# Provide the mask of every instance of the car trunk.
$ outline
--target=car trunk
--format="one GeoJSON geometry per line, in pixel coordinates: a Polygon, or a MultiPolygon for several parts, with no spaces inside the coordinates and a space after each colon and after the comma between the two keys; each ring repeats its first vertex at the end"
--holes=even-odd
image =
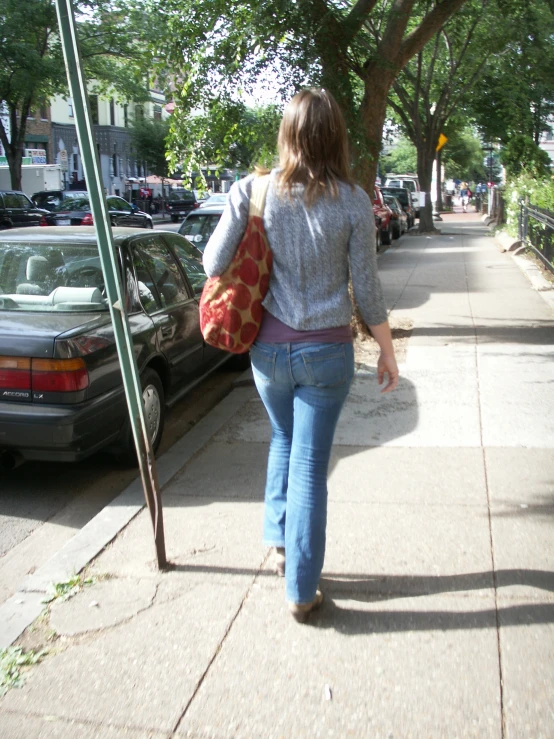
{"type": "Polygon", "coordinates": [[[0,313],[0,401],[23,403],[75,403],[83,400],[90,383],[86,358],[63,343],[63,351],[57,351],[57,341],[81,335],[84,328],[93,330],[109,321],[109,316],[58,313],[54,315],[25,312],[19,314],[12,312],[0,313]]]}
{"type": "Polygon", "coordinates": [[[0,354],[4,356],[50,358],[54,356],[55,341],[60,335],[89,323],[98,323],[100,316],[80,313],[64,313],[60,311],[49,313],[32,313],[28,311],[20,312],[0,312],[0,354]]]}
{"type": "Polygon", "coordinates": [[[65,211],[63,212],[56,212],[53,216],[53,225],[61,226],[76,225],[80,225],[87,211],[65,211]]]}

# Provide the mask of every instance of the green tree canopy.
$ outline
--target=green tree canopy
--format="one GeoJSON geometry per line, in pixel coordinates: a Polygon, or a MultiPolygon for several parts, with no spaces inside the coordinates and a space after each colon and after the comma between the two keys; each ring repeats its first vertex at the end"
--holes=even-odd
{"type": "Polygon", "coordinates": [[[144,118],[133,120],[130,130],[131,142],[137,158],[145,163],[148,170],[161,178],[167,178],[169,174],[169,166],[167,158],[167,147],[166,142],[169,132],[169,121],[144,118]]]}
{"type": "MultiPolygon", "coordinates": [[[[54,0],[0,0],[1,51],[0,78],[0,104],[5,104],[10,120],[10,140],[0,119],[0,140],[6,152],[14,189],[21,189],[21,164],[28,115],[33,108],[49,101],[54,94],[66,92],[67,86],[62,50],[57,30],[57,21],[54,0]]],[[[110,0],[73,0],[78,23],[82,54],[88,78],[95,81],[98,89],[114,91],[125,98],[141,101],[147,98],[147,60],[126,10],[116,8],[110,0]]],[[[136,12],[131,18],[138,20],[136,12]]]]}
{"type": "Polygon", "coordinates": [[[407,137],[403,136],[390,148],[388,152],[382,155],[380,163],[382,176],[388,173],[400,173],[415,172],[417,168],[417,151],[415,146],[407,137]]]}
{"type": "MultiPolygon", "coordinates": [[[[323,86],[332,91],[344,111],[350,131],[358,177],[364,186],[371,190],[376,173],[389,88],[399,72],[467,0],[381,0],[360,0],[338,3],[331,0],[225,0],[146,0],[145,5],[161,32],[164,42],[157,41],[159,68],[171,74],[177,109],[171,128],[177,132],[173,144],[179,157],[181,118],[196,110],[207,113],[215,100],[225,109],[240,98],[241,91],[253,92],[263,74],[274,80],[279,93],[287,98],[301,86],[310,84],[323,86]]],[[[235,125],[231,118],[229,130],[235,125]]]]}
{"type": "Polygon", "coordinates": [[[476,182],[483,181],[487,179],[484,163],[485,153],[482,148],[482,144],[475,128],[471,124],[455,120],[445,127],[445,134],[448,138],[448,143],[444,150],[442,160],[446,179],[458,179],[476,182]]]}
{"type": "Polygon", "coordinates": [[[517,176],[523,172],[526,172],[538,178],[546,178],[550,173],[550,167],[552,163],[548,154],[537,145],[530,136],[526,136],[522,134],[516,134],[511,136],[501,153],[501,159],[502,163],[506,168],[508,178],[512,178],[517,176]]]}
{"type": "Polygon", "coordinates": [[[538,143],[541,133],[549,129],[548,117],[554,114],[554,8],[551,0],[515,1],[503,0],[502,6],[510,19],[512,32],[502,52],[493,58],[474,87],[470,98],[467,102],[467,109],[476,121],[485,141],[498,141],[505,145],[515,135],[523,135],[538,143]]]}
{"type": "MultiPolygon", "coordinates": [[[[513,31],[510,19],[504,15],[501,5],[505,0],[469,0],[461,13],[446,23],[429,43],[407,64],[394,81],[389,94],[389,103],[402,130],[415,146],[417,153],[417,171],[422,192],[430,193],[434,160],[438,160],[439,165],[451,146],[450,136],[445,148],[437,155],[437,144],[441,133],[446,134],[447,124],[454,116],[458,124],[450,127],[453,133],[468,121],[463,117],[463,108],[489,59],[501,51],[513,31]]],[[[480,147],[467,132],[465,137],[457,136],[458,153],[470,154],[472,169],[478,165],[480,147]]],[[[425,207],[421,210],[419,231],[434,231],[431,198],[427,196],[425,207]]]]}
{"type": "Polygon", "coordinates": [[[195,169],[199,171],[209,163],[219,168],[230,168],[249,169],[256,165],[271,167],[275,163],[277,134],[281,116],[281,108],[276,105],[249,107],[240,101],[213,99],[203,112],[195,111],[188,113],[183,110],[178,111],[173,126],[172,140],[174,154],[171,162],[181,164],[186,172],[195,169]]]}

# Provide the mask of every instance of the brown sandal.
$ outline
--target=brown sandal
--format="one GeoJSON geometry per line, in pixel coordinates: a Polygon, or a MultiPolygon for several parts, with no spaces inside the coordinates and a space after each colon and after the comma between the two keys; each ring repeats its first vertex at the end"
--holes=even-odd
{"type": "Polygon", "coordinates": [[[289,603],[289,609],[294,619],[300,623],[305,623],[308,619],[310,613],[320,607],[323,602],[323,594],[318,588],[315,598],[311,603],[305,604],[289,603]]]}

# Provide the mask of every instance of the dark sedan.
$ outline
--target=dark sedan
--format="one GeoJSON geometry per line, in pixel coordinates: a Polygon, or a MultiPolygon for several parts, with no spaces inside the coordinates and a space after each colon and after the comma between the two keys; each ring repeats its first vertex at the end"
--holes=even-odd
{"type": "MultiPolygon", "coordinates": [[[[0,233],[0,455],[7,461],[19,455],[30,460],[77,461],[108,445],[130,460],[134,454],[119,364],[94,228],[36,228],[0,233]]],[[[205,345],[199,326],[199,295],[206,277],[202,269],[200,253],[181,235],[162,231],[146,232],[135,229],[114,228],[113,233],[140,375],[147,418],[154,447],[160,445],[166,409],[210,372],[232,356],[205,345]]]]}
{"type": "Polygon", "coordinates": [[[402,207],[401,202],[395,197],[385,193],[383,195],[385,202],[392,211],[392,217],[393,237],[396,239],[400,238],[402,235],[408,231],[408,217],[402,207]]]}
{"type": "Polygon", "coordinates": [[[410,191],[406,188],[402,187],[397,187],[387,186],[381,188],[381,191],[384,196],[387,195],[397,198],[407,216],[408,224],[408,230],[415,224],[415,212],[410,191]]]}
{"type": "Polygon", "coordinates": [[[32,195],[31,198],[37,207],[50,211],[54,210],[62,202],[67,199],[84,198],[88,197],[87,191],[81,190],[51,190],[49,191],[40,191],[32,195]]]}
{"type": "MultiPolygon", "coordinates": [[[[78,198],[68,198],[55,207],[52,212],[45,215],[41,222],[41,226],[86,226],[94,224],[90,203],[88,196],[78,198]]],[[[112,226],[147,228],[153,228],[153,222],[150,215],[142,211],[135,205],[118,196],[108,196],[106,200],[110,219],[112,226]]]]}

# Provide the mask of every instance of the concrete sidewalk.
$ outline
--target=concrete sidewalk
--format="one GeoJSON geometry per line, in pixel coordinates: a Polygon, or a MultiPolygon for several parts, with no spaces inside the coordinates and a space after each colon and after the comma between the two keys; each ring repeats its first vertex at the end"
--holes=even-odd
{"type": "MultiPolygon", "coordinates": [[[[508,254],[502,252],[476,214],[444,216],[440,234],[428,237],[410,233],[380,257],[380,269],[391,316],[414,321],[398,392],[381,397],[371,368],[361,366],[339,425],[330,469],[328,543],[322,586],[327,601],[307,626],[295,623],[285,609],[283,582],[271,573],[261,541],[262,505],[269,430],[263,407],[252,387],[238,388],[160,461],[168,555],[175,567],[164,575],[155,571],[149,513],[141,511],[85,571],[94,580],[71,599],[57,602],[18,641],[26,648],[48,647],[50,654],[28,671],[25,684],[0,699],[0,735],[8,739],[192,737],[230,738],[369,737],[554,737],[554,454],[554,313],[508,254]]],[[[130,503],[127,498],[114,502],[107,520],[130,503]]]]}

